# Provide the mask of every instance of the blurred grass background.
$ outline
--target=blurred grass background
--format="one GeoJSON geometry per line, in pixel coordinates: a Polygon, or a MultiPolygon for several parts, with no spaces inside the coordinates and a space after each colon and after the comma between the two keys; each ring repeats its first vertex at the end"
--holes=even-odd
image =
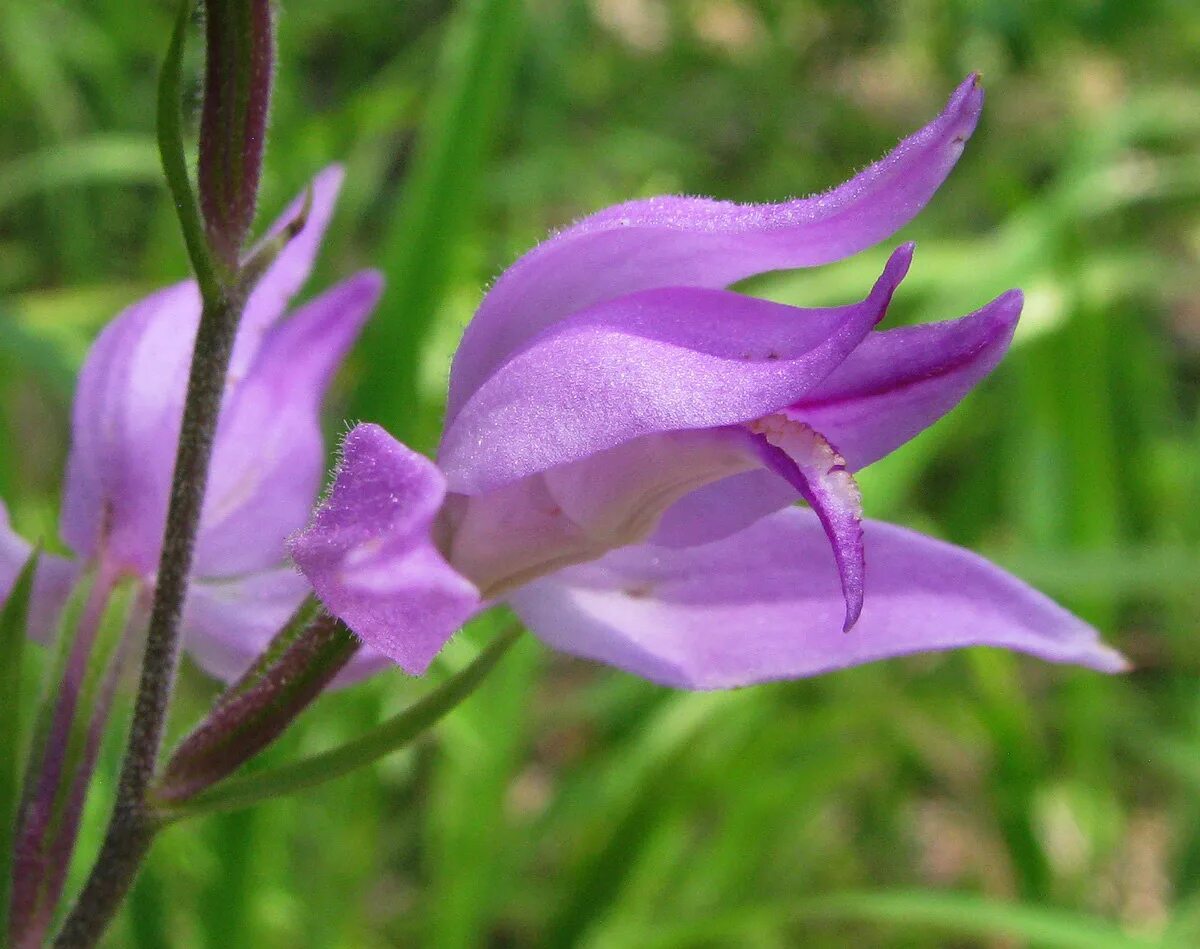
{"type": "MultiPolygon", "coordinates": [[[[483,690],[414,751],[295,799],[174,828],[162,838],[108,944],[133,947],[632,946],[1200,946],[1200,650],[1200,7],[1180,0],[868,2],[825,0],[289,0],[279,16],[280,64],[262,207],[270,215],[331,159],[347,162],[350,177],[312,287],[364,265],[382,266],[390,280],[382,312],[344,374],[328,419],[375,418],[427,451],[435,441],[449,353],[488,281],[550,229],[624,198],[673,191],[764,201],[831,187],[931,117],[967,71],[982,70],[989,99],[980,128],[951,179],[904,237],[919,241],[915,265],[892,310],[896,321],[958,316],[1012,285],[1030,297],[1014,352],[955,414],[863,476],[869,511],[984,551],[1091,619],[1138,664],[1132,675],[1108,678],[987,651],[915,658],[806,681],[713,695],[678,694],[522,643],[483,690]]],[[[94,333],[127,302],[185,273],[185,258],[152,147],[154,81],[174,6],[166,0],[2,0],[0,23],[0,492],[26,536],[53,537],[73,375],[94,333]]],[[[342,741],[423,691],[397,672],[325,699],[270,754],[277,760],[342,741]]],[[[882,247],[842,265],[757,279],[753,292],[794,303],[846,302],[859,296],[883,263],[882,247]]],[[[119,746],[112,744],[92,802],[83,842],[85,870],[103,825],[119,746]]],[[[188,669],[175,719],[178,730],[202,710],[215,686],[188,669]]],[[[452,644],[442,668],[463,663],[490,630],[478,627],[452,644]]]]}

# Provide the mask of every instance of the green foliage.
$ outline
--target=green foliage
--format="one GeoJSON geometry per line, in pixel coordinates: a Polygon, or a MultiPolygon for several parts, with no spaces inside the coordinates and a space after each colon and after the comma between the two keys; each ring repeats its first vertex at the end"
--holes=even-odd
{"type": "Polygon", "coordinates": [[[29,558],[0,605],[0,694],[7,696],[8,710],[4,728],[0,730],[0,934],[7,934],[12,857],[21,793],[23,756],[22,709],[24,702],[24,650],[29,609],[35,574],[40,553],[36,550],[29,558]]]}
{"type": "MultiPolygon", "coordinates": [[[[328,785],[246,811],[184,822],[164,833],[109,944],[134,947],[630,946],[1183,946],[1200,944],[1200,592],[1200,61],[1200,7],[1177,2],[844,4],[826,0],[307,1],[280,6],[276,87],[259,220],[266,219],[328,161],[346,161],[349,181],[313,286],[366,265],[389,271],[383,320],[351,359],[328,419],[332,436],[345,416],[385,419],[430,448],[452,347],[489,280],[548,231],[613,201],[670,190],[762,201],[832,186],[932,115],[967,70],[983,70],[988,99],[981,128],[945,188],[906,233],[919,247],[892,318],[917,321],[965,313],[1012,285],[1030,299],[1015,349],[987,384],[946,420],[863,477],[870,512],[978,548],[1083,613],[1135,660],[1136,672],[1114,679],[995,654],[914,658],[813,680],[716,695],[682,695],[517,643],[491,679],[424,742],[328,785]]],[[[0,454],[0,491],[25,535],[53,537],[72,374],[94,333],[127,301],[186,273],[186,253],[153,160],[155,77],[177,8],[173,2],[0,3],[0,454]]],[[[417,700],[429,687],[394,672],[322,699],[260,764],[272,769],[357,738],[417,700]]],[[[886,247],[840,265],[756,280],[755,292],[807,305],[854,299],[878,272],[886,247]]],[[[184,680],[174,731],[181,735],[210,703],[216,687],[192,669],[184,680]]],[[[99,782],[89,807],[80,862],[86,869],[106,816],[109,783],[99,782]]],[[[182,66],[186,91],[199,71],[195,33],[182,66]]],[[[469,640],[443,660],[451,672],[476,652],[469,640]]],[[[117,744],[102,754],[101,775],[115,774],[117,744]]]]}

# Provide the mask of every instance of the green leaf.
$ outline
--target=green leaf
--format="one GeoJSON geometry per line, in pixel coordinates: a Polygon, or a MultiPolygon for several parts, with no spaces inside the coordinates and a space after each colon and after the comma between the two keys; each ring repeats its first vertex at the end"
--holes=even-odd
{"type": "Polygon", "coordinates": [[[21,708],[23,657],[29,608],[40,550],[35,550],[27,560],[0,610],[0,690],[7,711],[5,724],[0,729],[0,934],[7,933],[8,926],[9,892],[12,878],[11,863],[20,795],[21,769],[21,708]]]}
{"type": "Polygon", "coordinates": [[[106,183],[140,184],[158,184],[162,172],[153,143],[148,137],[109,134],[84,138],[38,150],[0,165],[0,212],[35,194],[48,192],[70,185],[106,183]]]}
{"type": "Polygon", "coordinates": [[[236,809],[315,786],[371,764],[404,747],[420,736],[472,694],[490,673],[520,634],[520,627],[513,626],[504,631],[467,667],[447,680],[409,708],[345,745],[279,768],[230,779],[180,805],[157,801],[160,815],[166,822],[206,813],[236,809]]]}

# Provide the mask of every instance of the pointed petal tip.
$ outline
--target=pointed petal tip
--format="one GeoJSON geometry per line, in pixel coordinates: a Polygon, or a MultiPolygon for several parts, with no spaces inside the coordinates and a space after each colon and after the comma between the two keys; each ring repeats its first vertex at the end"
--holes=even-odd
{"type": "Polygon", "coordinates": [[[915,246],[914,242],[906,242],[898,247],[891,254],[883,271],[873,287],[868,298],[879,304],[878,323],[885,316],[893,295],[908,273],[912,262],[915,246]]]}
{"type": "Polygon", "coordinates": [[[996,301],[996,306],[1003,309],[1006,312],[1011,312],[1013,321],[1018,317],[1024,306],[1025,298],[1023,291],[1017,288],[1013,288],[1000,295],[996,301]]]}
{"type": "Polygon", "coordinates": [[[364,305],[368,311],[373,308],[382,294],[385,286],[386,281],[383,273],[377,269],[367,268],[354,274],[345,281],[344,285],[352,289],[355,295],[361,295],[364,305]]]}
{"type": "Polygon", "coordinates": [[[1110,674],[1126,674],[1135,670],[1135,666],[1130,660],[1117,650],[1101,642],[1097,642],[1094,653],[1086,664],[1098,671],[1110,674]]]}
{"type": "Polygon", "coordinates": [[[981,112],[984,99],[984,91],[982,87],[982,75],[978,72],[971,72],[953,92],[948,102],[945,114],[952,116],[955,124],[954,136],[960,141],[964,142],[972,135],[981,112]]]}
{"type": "Polygon", "coordinates": [[[311,186],[315,191],[331,191],[335,195],[343,185],[346,175],[346,168],[342,163],[336,162],[328,165],[316,174],[312,179],[311,186]]]}

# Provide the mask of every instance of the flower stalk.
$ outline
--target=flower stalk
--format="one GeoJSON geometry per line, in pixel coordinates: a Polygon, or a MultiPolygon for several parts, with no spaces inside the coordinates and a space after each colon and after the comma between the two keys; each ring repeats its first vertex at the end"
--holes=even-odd
{"type": "Polygon", "coordinates": [[[229,779],[191,798],[177,802],[161,801],[161,819],[168,821],[238,809],[322,784],[371,764],[411,743],[472,695],[521,635],[523,627],[514,623],[500,632],[473,661],[409,707],[344,745],[273,769],[229,779]]]}
{"type": "Polygon", "coordinates": [[[360,645],[343,624],[323,612],[314,599],[308,599],[254,665],[219,698],[207,717],[181,744],[173,754],[153,792],[156,800],[175,801],[187,799],[227,776],[277,738],[343,669],[360,645]]]}
{"type": "MultiPolygon", "coordinates": [[[[225,383],[246,294],[236,274],[227,275],[212,266],[211,249],[228,264],[227,254],[207,242],[201,229],[196,200],[186,170],[180,112],[181,61],[191,8],[191,0],[183,0],[161,76],[158,119],[160,155],[204,302],[193,353],[162,548],[134,712],[113,811],[101,850],[90,876],[55,942],[58,947],[92,946],[97,942],[129,889],[160,823],[147,800],[155,777],[169,705],[180,661],[181,626],[225,383]]],[[[257,80],[269,86],[269,67],[257,80]]],[[[208,14],[220,17],[224,8],[217,4],[208,14]]]]}

